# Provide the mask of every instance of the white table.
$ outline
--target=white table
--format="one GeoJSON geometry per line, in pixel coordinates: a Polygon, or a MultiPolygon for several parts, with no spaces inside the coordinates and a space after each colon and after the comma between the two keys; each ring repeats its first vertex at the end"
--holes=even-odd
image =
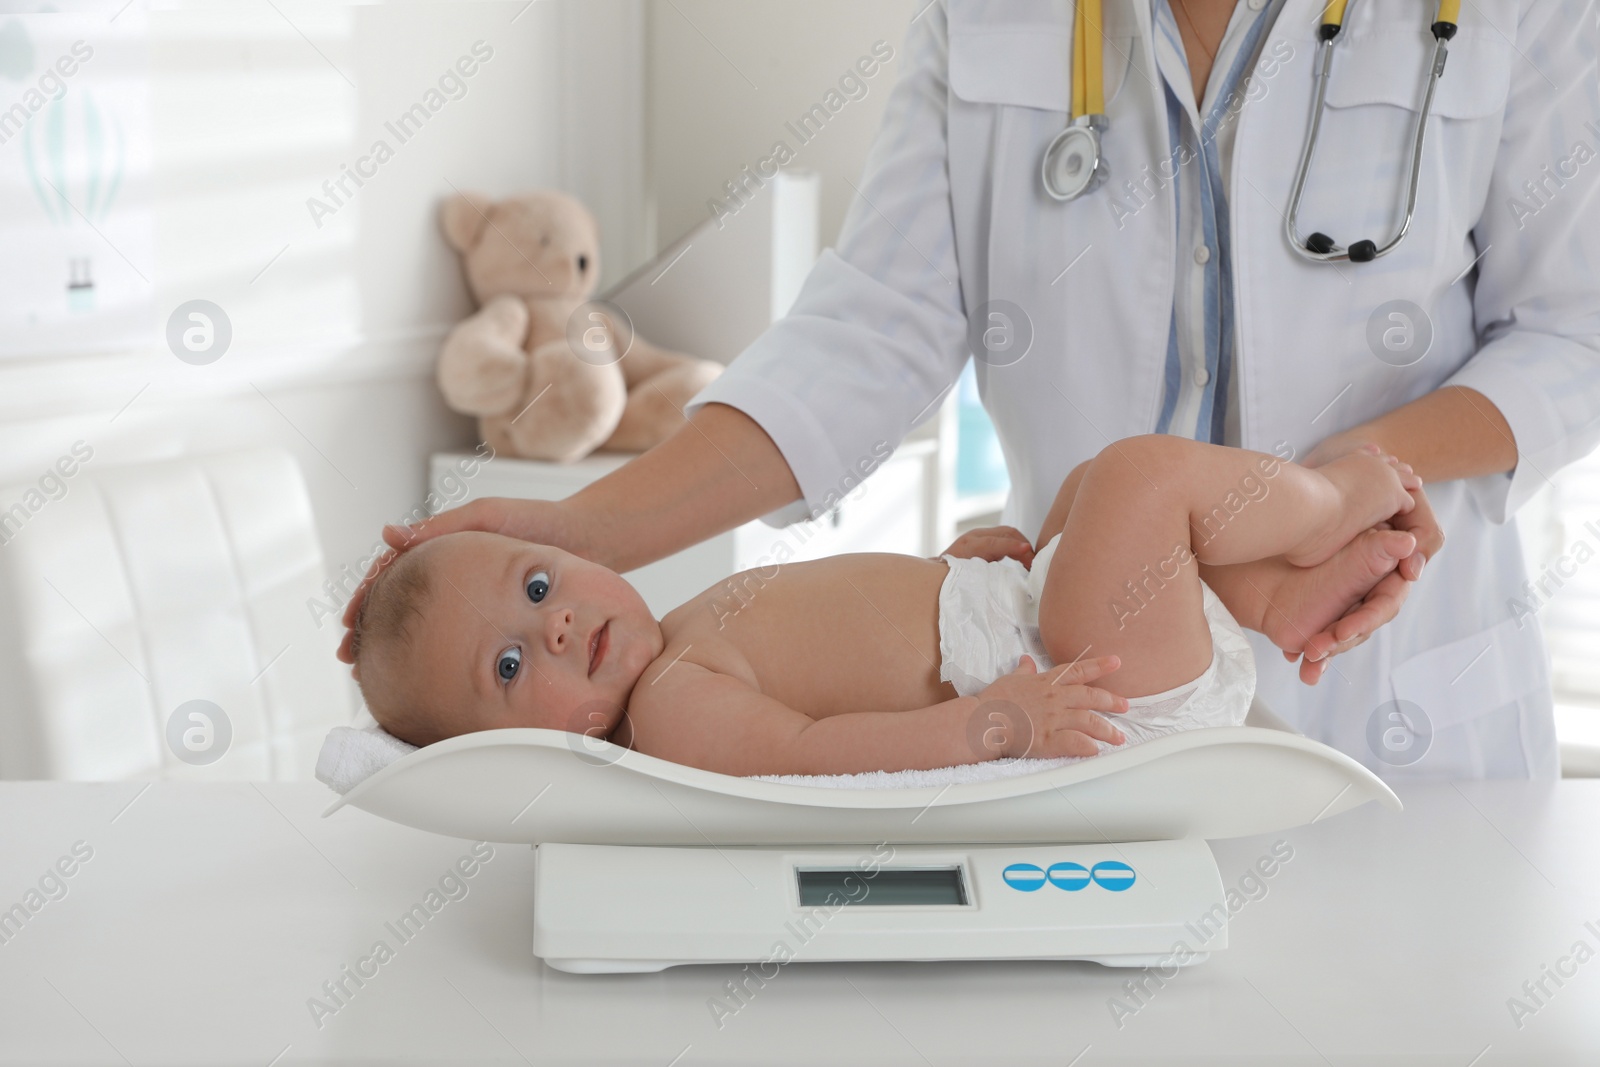
{"type": "Polygon", "coordinates": [[[1225,884],[1235,886],[1280,839],[1294,854],[1232,918],[1229,948],[1149,989],[1142,1006],[1123,989],[1138,973],[1083,963],[786,965],[718,1028],[710,1005],[741,972],[735,967],[684,967],[649,976],[574,976],[545,968],[531,956],[531,849],[503,846],[404,944],[387,925],[423,897],[472,845],[402,827],[349,808],[320,820],[331,794],[320,785],[0,783],[0,909],[10,909],[81,840],[93,853],[0,949],[0,1063],[105,1064],[492,1063],[733,1064],[1201,1064],[1450,1064],[1600,1064],[1600,780],[1402,785],[1403,816],[1372,805],[1293,832],[1213,843],[1225,884]],[[395,951],[318,1027],[307,1004],[382,939],[395,951]],[[1520,1022],[1507,1004],[1583,941],[1594,954],[1520,1022]],[[1115,1022],[1110,1003],[1119,996],[1132,1012],[1115,1022]]]}

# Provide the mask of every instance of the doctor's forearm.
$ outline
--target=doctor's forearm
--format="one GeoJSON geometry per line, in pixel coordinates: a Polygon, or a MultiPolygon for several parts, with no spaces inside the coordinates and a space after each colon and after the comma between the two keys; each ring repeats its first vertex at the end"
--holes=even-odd
{"type": "Polygon", "coordinates": [[[561,502],[580,526],[582,555],[620,572],[650,563],[788,504],[802,495],[796,479],[779,449],[758,423],[737,408],[714,402],[706,404],[664,442],[561,502]]]}
{"type": "Polygon", "coordinates": [[[1372,420],[1335,435],[1316,449],[1320,452],[1327,448],[1372,442],[1409,464],[1425,482],[1439,482],[1511,471],[1517,463],[1517,452],[1512,431],[1498,408],[1482,393],[1464,386],[1445,386],[1372,420]]]}

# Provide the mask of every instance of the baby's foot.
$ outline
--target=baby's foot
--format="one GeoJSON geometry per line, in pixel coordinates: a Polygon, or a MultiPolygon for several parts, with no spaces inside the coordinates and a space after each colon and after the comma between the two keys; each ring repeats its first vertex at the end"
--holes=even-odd
{"type": "Polygon", "coordinates": [[[1314,567],[1285,567],[1264,612],[1261,632],[1286,653],[1307,652],[1308,658],[1321,656],[1334,642],[1329,639],[1312,641],[1364,599],[1374,586],[1415,550],[1416,540],[1411,533],[1390,529],[1371,529],[1357,535],[1323,563],[1314,567]]]}
{"type": "Polygon", "coordinates": [[[1334,517],[1296,549],[1284,555],[1290,563],[1304,567],[1316,566],[1331,558],[1357,534],[1396,515],[1410,511],[1416,505],[1410,491],[1420,490],[1422,483],[1410,466],[1399,462],[1395,457],[1379,452],[1376,446],[1367,446],[1316,468],[1338,490],[1339,502],[1334,517]]]}

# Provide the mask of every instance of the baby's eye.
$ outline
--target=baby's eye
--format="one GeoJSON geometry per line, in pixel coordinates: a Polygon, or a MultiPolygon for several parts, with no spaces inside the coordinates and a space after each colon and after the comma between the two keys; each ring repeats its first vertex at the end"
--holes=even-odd
{"type": "Polygon", "coordinates": [[[514,646],[503,651],[498,658],[496,667],[497,673],[502,682],[510,681],[516,674],[521,662],[521,650],[514,646]]]}
{"type": "Polygon", "coordinates": [[[539,571],[529,578],[526,588],[527,595],[532,602],[537,603],[541,602],[548,593],[550,587],[549,574],[544,571],[539,571]]]}

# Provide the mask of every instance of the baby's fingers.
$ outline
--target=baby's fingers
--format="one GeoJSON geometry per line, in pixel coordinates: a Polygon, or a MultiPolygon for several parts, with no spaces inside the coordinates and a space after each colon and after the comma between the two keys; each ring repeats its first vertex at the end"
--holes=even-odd
{"type": "Polygon", "coordinates": [[[1112,744],[1123,744],[1126,740],[1125,734],[1119,729],[1106,720],[1094,715],[1088,725],[1091,735],[1112,744]]]}
{"type": "Polygon", "coordinates": [[[1009,558],[1016,559],[1026,565],[1031,564],[1033,553],[1031,546],[1024,539],[998,535],[986,535],[973,541],[971,548],[975,556],[991,562],[997,562],[1009,558]]]}
{"type": "Polygon", "coordinates": [[[1074,685],[1063,687],[1056,687],[1061,699],[1068,708],[1091,710],[1108,713],[1121,713],[1129,710],[1129,701],[1124,697],[1106,690],[1086,685],[1074,685]]]}
{"type": "Polygon", "coordinates": [[[1029,654],[1021,654],[1017,664],[1013,669],[1012,673],[1035,674],[1038,672],[1037,664],[1029,654]]]}
{"type": "Polygon", "coordinates": [[[1120,659],[1113,654],[1092,659],[1080,660],[1055,668],[1049,675],[1051,684],[1079,684],[1098,678],[1115,670],[1120,666],[1120,659]]]}
{"type": "Polygon", "coordinates": [[[1099,750],[1091,743],[1095,739],[1118,746],[1126,741],[1125,735],[1107,720],[1091,712],[1076,711],[1064,715],[1052,716],[1045,725],[1043,736],[1036,739],[1035,749],[1043,749],[1043,755],[1095,755],[1099,750]]]}

